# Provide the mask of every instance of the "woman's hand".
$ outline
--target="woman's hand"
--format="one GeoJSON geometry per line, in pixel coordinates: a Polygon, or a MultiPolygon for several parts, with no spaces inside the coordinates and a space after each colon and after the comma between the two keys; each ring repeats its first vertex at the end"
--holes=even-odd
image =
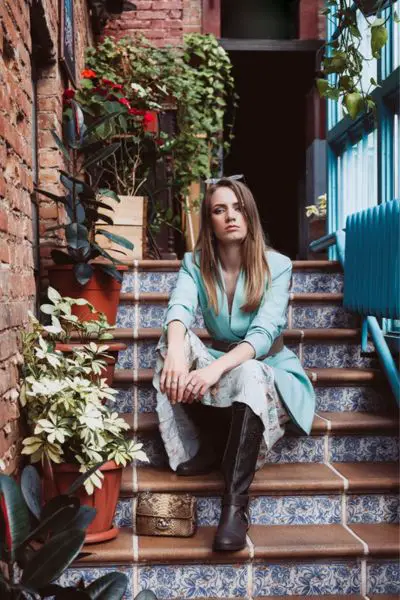
{"type": "Polygon", "coordinates": [[[216,363],[209,364],[209,366],[190,372],[186,379],[185,389],[182,397],[178,396],[178,401],[190,403],[194,401],[200,401],[208,390],[219,381],[223,373],[220,368],[216,363]]]}
{"type": "Polygon", "coordinates": [[[187,362],[183,350],[178,352],[175,348],[173,351],[169,350],[165,359],[163,368],[160,379],[160,389],[162,393],[166,393],[169,400],[173,405],[180,397],[181,399],[185,389],[185,385],[189,370],[187,362]]]}

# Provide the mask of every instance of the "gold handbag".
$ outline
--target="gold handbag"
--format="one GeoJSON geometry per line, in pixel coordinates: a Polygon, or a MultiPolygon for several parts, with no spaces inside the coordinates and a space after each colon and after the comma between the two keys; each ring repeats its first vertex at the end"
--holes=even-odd
{"type": "Polygon", "coordinates": [[[189,537],[195,534],[196,530],[196,498],[188,494],[177,494],[144,492],[138,494],[134,501],[136,508],[134,504],[134,530],[137,535],[163,536],[180,537],[189,537]]]}

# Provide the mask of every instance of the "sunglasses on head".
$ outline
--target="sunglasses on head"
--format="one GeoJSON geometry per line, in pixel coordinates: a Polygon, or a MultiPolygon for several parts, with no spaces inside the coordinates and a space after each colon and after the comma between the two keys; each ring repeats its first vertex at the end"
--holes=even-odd
{"type": "Polygon", "coordinates": [[[207,184],[214,185],[225,179],[233,181],[240,180],[244,180],[244,175],[242,174],[237,174],[239,175],[223,176],[219,178],[210,178],[205,180],[206,185],[207,184]]]}

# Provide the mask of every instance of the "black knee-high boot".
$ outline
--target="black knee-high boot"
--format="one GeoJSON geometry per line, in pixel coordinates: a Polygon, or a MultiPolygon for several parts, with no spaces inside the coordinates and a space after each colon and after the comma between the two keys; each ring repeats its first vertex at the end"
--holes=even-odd
{"type": "Polygon", "coordinates": [[[190,459],[178,465],[176,473],[183,476],[192,476],[206,474],[219,467],[224,453],[230,425],[231,415],[231,407],[227,408],[212,407],[204,405],[200,403],[192,404],[181,404],[185,411],[196,426],[199,434],[200,447],[196,455],[190,459]]]}
{"type": "Polygon", "coordinates": [[[254,475],[264,428],[261,420],[251,409],[248,405],[235,401],[232,406],[232,418],[230,431],[222,465],[225,483],[225,489],[222,501],[222,511],[213,547],[217,551],[235,551],[244,548],[246,544],[246,535],[249,525],[248,506],[249,498],[248,491],[254,475]]]}

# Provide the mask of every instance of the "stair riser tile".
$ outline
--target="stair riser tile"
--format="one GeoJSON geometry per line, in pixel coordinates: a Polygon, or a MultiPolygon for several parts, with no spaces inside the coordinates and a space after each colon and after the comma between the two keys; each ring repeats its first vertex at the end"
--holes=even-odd
{"type": "Polygon", "coordinates": [[[400,519],[400,515],[399,496],[394,494],[366,494],[364,495],[349,495],[347,498],[347,520],[348,524],[355,523],[399,523],[400,519]]]}
{"type": "Polygon", "coordinates": [[[298,293],[304,292],[313,293],[319,292],[328,293],[339,293],[343,292],[343,280],[344,282],[343,274],[339,273],[322,273],[306,271],[298,271],[293,273],[291,292],[298,293]]]}
{"type": "Polygon", "coordinates": [[[257,564],[253,566],[253,597],[275,595],[279,596],[308,595],[317,597],[338,594],[360,594],[361,567],[356,561],[330,561],[328,562],[320,562],[293,564],[257,564]]]}
{"type": "MultiPolygon", "coordinates": [[[[267,455],[267,463],[280,463],[315,462],[319,463],[324,461],[324,439],[321,437],[292,437],[286,436],[278,441],[267,455]]],[[[146,453],[152,465],[157,466],[162,466],[167,464],[165,450],[161,439],[157,431],[151,435],[137,435],[138,441],[143,443],[143,449],[146,453]]]]}
{"type": "Polygon", "coordinates": [[[368,561],[367,568],[368,594],[396,594],[400,595],[400,564],[398,560],[387,560],[383,561],[368,561]]]}
{"type": "MultiPolygon", "coordinates": [[[[123,596],[122,600],[132,600],[133,596],[133,566],[128,566],[115,565],[108,567],[104,566],[94,567],[94,566],[83,568],[69,568],[56,582],[64,587],[75,585],[83,578],[85,585],[88,585],[95,580],[107,574],[116,572],[123,573],[128,577],[128,585],[125,593],[123,596]]],[[[90,546],[85,548],[85,551],[90,550],[90,546]]]]}
{"type": "Polygon", "coordinates": [[[388,399],[373,388],[368,386],[352,387],[321,387],[317,386],[315,389],[316,397],[316,411],[338,412],[342,411],[361,412],[378,412],[385,408],[389,403],[388,399]]]}
{"type": "Polygon", "coordinates": [[[332,436],[329,440],[329,452],[330,462],[374,462],[397,461],[399,457],[399,441],[397,437],[383,436],[332,436]]]}
{"type": "Polygon", "coordinates": [[[291,320],[290,327],[299,329],[318,328],[355,328],[359,326],[359,317],[346,311],[341,305],[324,305],[320,304],[316,305],[298,305],[294,304],[291,309],[291,320]]]}
{"type": "MultiPolygon", "coordinates": [[[[334,293],[343,291],[343,274],[330,272],[326,273],[307,271],[294,271],[291,290],[293,292],[329,292],[334,293]]],[[[175,285],[177,277],[177,272],[138,272],[139,292],[161,292],[166,293],[172,291],[175,285]]],[[[134,292],[133,273],[124,273],[124,278],[122,292],[134,292]]]]}
{"type": "MultiPolygon", "coordinates": [[[[341,523],[341,499],[340,495],[332,496],[319,495],[321,496],[258,496],[251,499],[250,506],[250,515],[251,523],[255,525],[304,525],[341,523]]],[[[203,497],[199,496],[197,500],[197,522],[199,526],[214,526],[218,525],[221,509],[221,497],[203,497]]],[[[114,522],[117,527],[129,527],[133,525],[132,498],[124,498],[119,500],[114,522]]]]}
{"type": "Polygon", "coordinates": [[[158,599],[177,598],[224,598],[243,597],[247,596],[248,576],[246,565],[220,565],[205,564],[201,565],[190,565],[178,566],[168,565],[138,566],[139,589],[148,589],[155,593],[158,599]]]}
{"type": "MultiPolygon", "coordinates": [[[[307,342],[302,344],[302,363],[305,368],[325,368],[328,364],[330,368],[353,368],[360,367],[367,368],[373,365],[374,361],[373,358],[361,356],[360,350],[360,346],[355,344],[318,344],[307,342]]],[[[138,341],[138,368],[153,368],[155,364],[155,349],[157,344],[156,340],[138,341]]],[[[129,343],[128,350],[119,353],[118,364],[123,368],[132,368],[132,362],[129,363],[129,359],[133,362],[133,349],[129,350],[134,345],[129,343]]],[[[288,348],[292,350],[301,358],[300,348],[299,345],[288,344],[288,348]]]]}
{"type": "MultiPolygon", "coordinates": [[[[302,329],[313,328],[355,328],[359,326],[359,318],[356,316],[345,311],[341,305],[318,305],[312,306],[294,305],[291,310],[290,327],[302,329]]],[[[161,327],[167,309],[166,304],[141,304],[137,307],[132,303],[123,303],[119,305],[116,326],[125,328],[142,327],[142,328],[149,327],[154,328],[161,327]]],[[[198,311],[194,320],[193,327],[204,328],[204,321],[200,310],[198,311]]]]}
{"type": "MultiPolygon", "coordinates": [[[[372,388],[367,386],[363,387],[315,387],[317,411],[325,411],[338,412],[342,411],[363,412],[377,412],[382,411],[385,407],[389,407],[393,405],[388,399],[372,388]]],[[[141,384],[138,388],[138,411],[144,413],[155,412],[156,408],[156,390],[149,384],[141,384]]],[[[117,398],[113,406],[120,412],[132,412],[133,408],[133,403],[134,385],[127,388],[122,388],[118,390],[117,398]]]]}

